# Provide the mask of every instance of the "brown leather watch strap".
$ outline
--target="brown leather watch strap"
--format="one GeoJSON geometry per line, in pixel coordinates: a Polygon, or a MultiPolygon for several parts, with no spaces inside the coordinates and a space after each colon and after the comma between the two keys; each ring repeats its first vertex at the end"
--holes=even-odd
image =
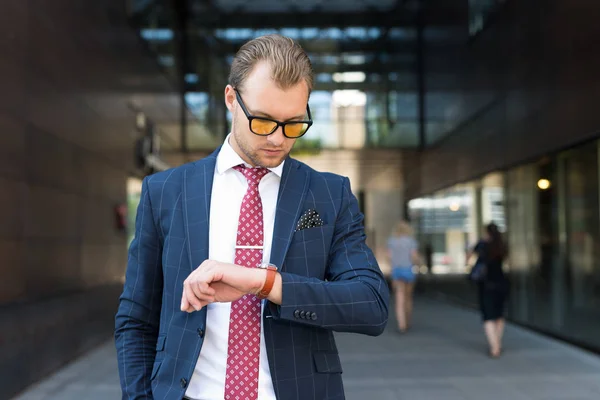
{"type": "Polygon", "coordinates": [[[262,289],[260,291],[257,296],[261,299],[266,299],[269,295],[273,287],[275,280],[277,272],[277,268],[271,264],[260,267],[266,269],[267,274],[265,282],[262,289]]]}

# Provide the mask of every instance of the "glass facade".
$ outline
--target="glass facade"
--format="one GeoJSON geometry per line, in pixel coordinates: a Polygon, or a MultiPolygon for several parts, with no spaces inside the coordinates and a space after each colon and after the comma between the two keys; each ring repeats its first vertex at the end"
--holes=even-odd
{"type": "Polygon", "coordinates": [[[137,212],[141,197],[142,182],[140,179],[131,177],[127,179],[127,224],[126,228],[127,232],[127,245],[129,246],[134,237],[135,233],[135,220],[137,212]]]}
{"type": "Polygon", "coordinates": [[[505,267],[512,283],[507,312],[510,319],[538,329],[558,335],[586,346],[600,348],[600,321],[598,313],[600,302],[600,209],[599,142],[594,141],[569,150],[545,157],[535,162],[490,174],[477,180],[459,185],[409,202],[409,212],[422,247],[429,243],[433,249],[434,277],[425,282],[444,294],[472,303],[476,300],[475,290],[466,280],[464,275],[469,268],[464,257],[464,250],[473,245],[480,235],[484,224],[494,221],[504,233],[509,247],[509,255],[505,267]],[[435,266],[440,260],[445,261],[447,266],[435,266]]]}
{"type": "Polygon", "coordinates": [[[432,258],[432,271],[436,274],[461,274],[465,272],[465,249],[475,236],[473,220],[474,215],[475,189],[472,185],[460,185],[437,193],[430,197],[412,200],[409,204],[409,209],[418,240],[422,247],[431,246],[433,251],[432,258]]]}
{"type": "MultiPolygon", "coordinates": [[[[383,28],[371,26],[332,27],[329,20],[324,26],[293,26],[298,9],[292,12],[285,3],[271,2],[269,8],[254,7],[254,12],[248,12],[248,17],[271,10],[289,14],[290,20],[281,21],[283,25],[260,28],[240,27],[223,28],[206,21],[205,25],[200,24],[193,14],[206,7],[192,7],[184,25],[178,18],[178,12],[159,2],[137,0],[130,4],[130,18],[161,66],[184,95],[184,103],[176,98],[168,100],[188,110],[184,123],[180,118],[168,124],[161,123],[157,131],[170,145],[170,150],[185,149],[192,152],[210,150],[218,146],[230,129],[231,117],[223,101],[223,90],[228,82],[228,72],[236,52],[246,41],[266,34],[279,33],[297,40],[309,55],[315,72],[315,86],[309,101],[314,123],[307,135],[298,141],[296,151],[315,153],[322,149],[348,149],[379,148],[412,149],[421,146],[417,57],[417,27],[393,26],[383,28]]],[[[369,8],[370,12],[395,10],[396,2],[384,0],[369,8]]],[[[444,125],[438,122],[426,122],[428,131],[437,126],[443,134],[448,131],[448,124],[444,125]]],[[[357,13],[365,8],[359,1],[346,4],[357,13]]],[[[228,2],[220,2],[217,9],[224,12],[228,7],[228,2]]],[[[328,9],[327,1],[319,5],[320,13],[328,9]]],[[[432,102],[437,103],[437,98],[433,96],[432,102]]]]}
{"type": "Polygon", "coordinates": [[[498,11],[501,6],[507,1],[505,0],[469,0],[469,32],[472,37],[485,28],[486,25],[491,16],[498,11]]]}

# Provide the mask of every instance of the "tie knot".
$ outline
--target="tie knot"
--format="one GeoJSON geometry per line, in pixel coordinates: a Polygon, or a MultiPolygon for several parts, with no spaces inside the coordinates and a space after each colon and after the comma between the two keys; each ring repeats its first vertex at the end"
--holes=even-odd
{"type": "Polygon", "coordinates": [[[269,171],[268,169],[260,167],[254,168],[248,168],[241,164],[233,168],[242,173],[246,178],[249,184],[253,184],[258,185],[260,181],[269,171]]]}

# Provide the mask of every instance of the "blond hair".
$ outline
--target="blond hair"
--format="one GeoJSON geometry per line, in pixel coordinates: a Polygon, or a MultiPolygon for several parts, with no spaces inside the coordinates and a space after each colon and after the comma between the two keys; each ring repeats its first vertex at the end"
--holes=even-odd
{"type": "Polygon", "coordinates": [[[394,227],[393,231],[395,236],[412,236],[413,232],[413,230],[411,226],[407,221],[403,220],[400,220],[394,227]]]}
{"type": "Polygon", "coordinates": [[[304,78],[310,94],[313,87],[314,75],[311,62],[308,56],[299,44],[290,38],[276,34],[271,34],[254,39],[244,44],[238,51],[233,60],[229,76],[229,84],[236,89],[241,87],[257,63],[267,61],[271,67],[271,77],[280,88],[287,89],[297,84],[304,78]]]}

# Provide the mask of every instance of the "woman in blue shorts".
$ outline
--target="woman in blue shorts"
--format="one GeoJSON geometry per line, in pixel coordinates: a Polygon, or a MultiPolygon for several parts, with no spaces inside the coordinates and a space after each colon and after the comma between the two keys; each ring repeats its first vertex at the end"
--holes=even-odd
{"type": "Polygon", "coordinates": [[[419,257],[417,249],[418,245],[416,241],[412,236],[412,227],[405,221],[400,221],[394,229],[393,235],[389,238],[387,244],[389,260],[392,267],[392,276],[395,299],[395,308],[397,321],[400,332],[405,332],[410,325],[413,301],[412,302],[414,284],[416,277],[412,267],[418,263],[419,257]]]}

